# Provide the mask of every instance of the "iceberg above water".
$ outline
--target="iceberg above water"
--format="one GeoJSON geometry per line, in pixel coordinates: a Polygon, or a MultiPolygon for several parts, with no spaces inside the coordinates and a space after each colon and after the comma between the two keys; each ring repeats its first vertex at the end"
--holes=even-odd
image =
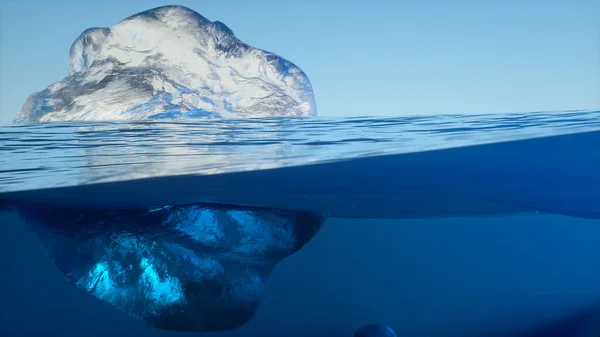
{"type": "Polygon", "coordinates": [[[311,83],[302,70],[289,61],[275,54],[249,46],[238,39],[226,25],[217,21],[212,22],[194,11],[183,6],[165,6],[142,12],[127,18],[111,28],[91,28],[83,32],[71,46],[69,72],[65,78],[30,96],[14,119],[16,123],[33,122],[83,120],[87,121],[198,118],[245,118],[283,116],[316,116],[316,106],[311,83]]]}

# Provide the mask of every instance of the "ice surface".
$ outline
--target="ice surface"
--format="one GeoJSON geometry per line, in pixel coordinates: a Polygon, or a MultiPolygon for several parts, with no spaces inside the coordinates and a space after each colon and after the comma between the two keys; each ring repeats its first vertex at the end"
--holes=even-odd
{"type": "Polygon", "coordinates": [[[14,121],[18,123],[23,122],[79,120],[122,120],[239,117],[296,116],[311,116],[316,114],[315,98],[309,79],[296,65],[278,55],[252,47],[240,41],[228,27],[217,21],[212,22],[190,9],[180,6],[165,6],[142,12],[127,18],[111,28],[91,28],[83,32],[71,46],[69,73],[64,79],[29,97],[14,121]]]}

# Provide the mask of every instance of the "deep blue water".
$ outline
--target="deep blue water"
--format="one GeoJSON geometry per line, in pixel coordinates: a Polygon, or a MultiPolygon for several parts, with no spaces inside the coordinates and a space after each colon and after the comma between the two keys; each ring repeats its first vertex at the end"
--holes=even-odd
{"type": "MultiPolygon", "coordinates": [[[[121,263],[131,260],[113,252],[139,253],[140,247],[113,236],[120,231],[140,242],[152,242],[158,250],[132,258],[138,263],[150,257],[165,265],[169,273],[191,284],[200,279],[182,270],[182,263],[199,254],[218,260],[233,279],[240,264],[263,280],[258,295],[250,299],[245,292],[231,290],[234,298],[256,306],[255,316],[236,330],[206,333],[225,336],[350,336],[361,324],[388,323],[401,336],[599,336],[600,324],[600,112],[573,111],[569,112],[498,115],[327,119],[278,119],[194,122],[52,123],[0,127],[0,202],[5,212],[0,214],[2,293],[0,332],[7,336],[46,336],[115,335],[174,336],[182,333],[155,329],[114,309],[108,304],[118,286],[98,291],[100,282],[96,277],[93,289],[81,283],[78,288],[65,281],[82,282],[90,269],[104,261],[121,263]],[[198,227],[219,224],[227,244],[208,246],[206,233],[198,234],[198,227]],[[321,216],[325,221],[317,234],[307,230],[307,215],[321,216]],[[172,248],[195,247],[192,253],[173,253],[172,248]],[[292,237],[296,248],[281,245],[292,237]],[[235,230],[255,231],[240,237],[235,230]]],[[[220,311],[222,294],[207,302],[217,285],[191,291],[205,297],[198,303],[220,311]]],[[[156,319],[156,314],[145,313],[145,320],[174,330],[199,326],[156,319]]],[[[142,309],[127,307],[122,310],[141,314],[142,309]]],[[[138,283],[121,282],[126,291],[138,283]]],[[[116,308],[127,301],[113,300],[116,308]]]]}

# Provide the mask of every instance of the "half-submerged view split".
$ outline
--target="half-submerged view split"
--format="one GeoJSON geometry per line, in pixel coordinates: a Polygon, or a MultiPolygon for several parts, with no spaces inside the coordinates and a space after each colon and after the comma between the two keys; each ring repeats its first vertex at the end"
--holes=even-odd
{"type": "MultiPolygon", "coordinates": [[[[151,326],[165,330],[207,332],[234,330],[253,320],[270,275],[279,262],[305,247],[330,219],[404,219],[487,218],[519,214],[542,216],[549,214],[588,219],[600,225],[600,111],[568,111],[502,114],[331,118],[319,117],[310,80],[300,68],[282,57],[241,42],[224,23],[209,20],[187,7],[167,6],[145,11],[127,18],[111,28],[94,28],[84,31],[71,46],[68,76],[29,97],[12,125],[0,127],[0,209],[16,213],[41,242],[42,248],[66,280],[86,293],[151,326]]],[[[391,336],[395,333],[383,325],[370,325],[356,332],[356,336],[391,336]]]]}

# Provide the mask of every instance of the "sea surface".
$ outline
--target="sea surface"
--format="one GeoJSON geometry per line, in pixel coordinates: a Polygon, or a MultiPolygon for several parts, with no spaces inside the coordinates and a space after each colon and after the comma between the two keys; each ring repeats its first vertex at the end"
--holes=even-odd
{"type": "Polygon", "coordinates": [[[114,335],[175,336],[183,333],[155,329],[127,316],[69,284],[39,247],[39,239],[12,210],[23,203],[91,209],[96,211],[141,210],[167,206],[203,204],[321,213],[327,220],[321,230],[302,249],[278,263],[268,279],[256,316],[239,329],[203,335],[236,336],[350,336],[362,324],[379,323],[389,324],[401,336],[600,336],[600,111],[569,111],[504,114],[350,118],[266,119],[109,123],[48,123],[0,126],[0,257],[1,279],[0,330],[3,336],[95,336],[114,335]]]}

